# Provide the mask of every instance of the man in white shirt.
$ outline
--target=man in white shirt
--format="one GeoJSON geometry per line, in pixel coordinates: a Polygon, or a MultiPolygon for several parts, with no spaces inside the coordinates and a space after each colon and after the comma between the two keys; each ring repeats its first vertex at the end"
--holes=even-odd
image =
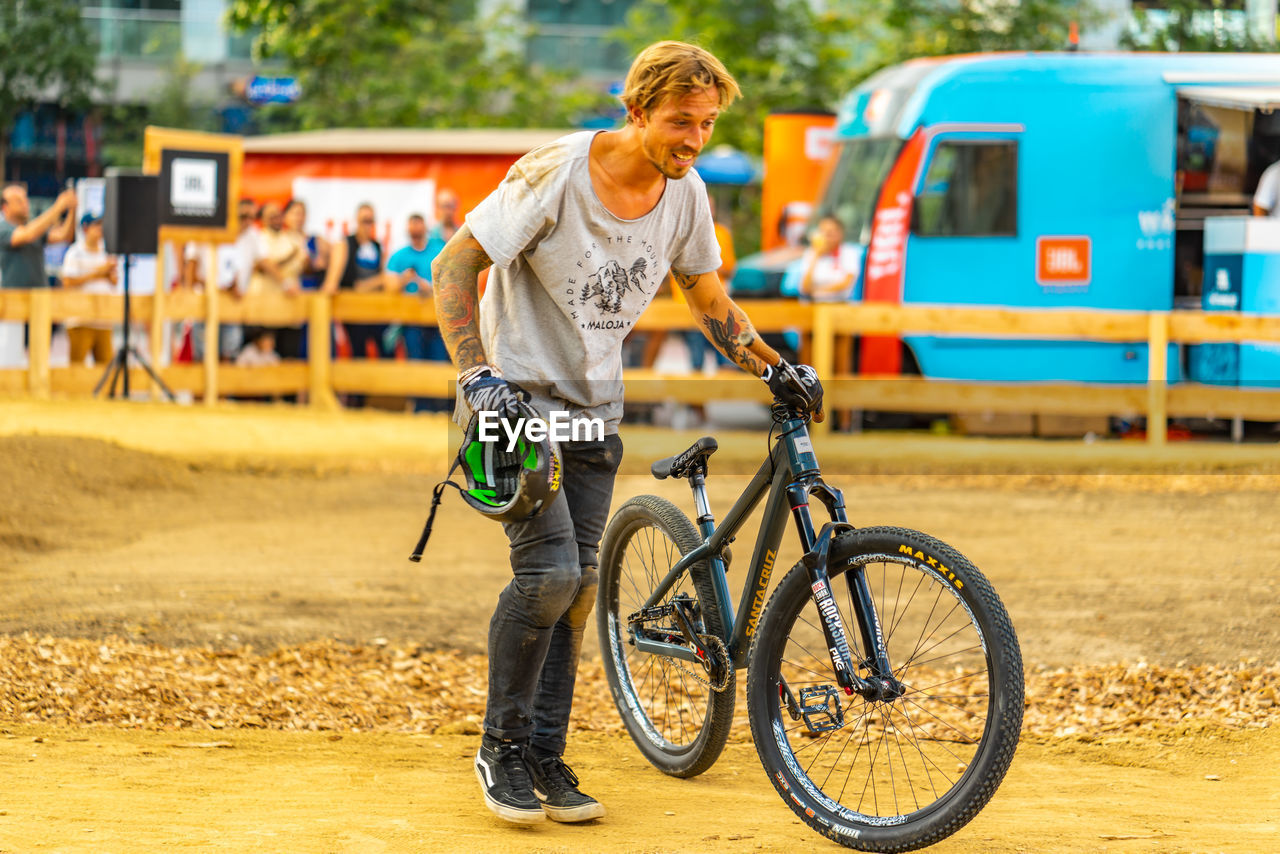
{"type": "MultiPolygon", "coordinates": [[[[86,213],[81,219],[82,237],[66,251],[61,268],[62,286],[93,294],[116,294],[119,275],[117,259],[107,254],[103,242],[103,225],[100,215],[86,213]]],[[[83,365],[91,351],[96,365],[106,365],[113,356],[112,327],[111,323],[93,323],[67,319],[67,328],[70,345],[70,364],[83,365]]]]}
{"type": "Polygon", "coordinates": [[[1261,217],[1280,217],[1280,164],[1280,160],[1269,166],[1261,175],[1253,200],[1253,215],[1261,217]]]}
{"type": "MultiPolygon", "coordinates": [[[[240,199],[237,208],[239,235],[235,243],[218,245],[215,254],[215,286],[240,299],[247,293],[251,276],[258,258],[259,240],[254,224],[255,205],[252,199],[240,199]]],[[[219,346],[220,358],[225,361],[233,361],[243,345],[243,329],[240,325],[224,324],[220,325],[219,346]]],[[[203,287],[205,283],[203,273],[204,267],[199,245],[192,243],[187,246],[185,258],[184,284],[190,287],[203,287]]],[[[192,358],[197,361],[203,361],[204,331],[203,321],[191,325],[192,358]]]]}

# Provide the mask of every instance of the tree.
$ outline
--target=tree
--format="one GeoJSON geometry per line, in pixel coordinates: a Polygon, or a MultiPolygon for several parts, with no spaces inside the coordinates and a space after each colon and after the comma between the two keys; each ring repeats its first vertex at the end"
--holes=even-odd
{"type": "Polygon", "coordinates": [[[0,0],[0,177],[4,176],[9,134],[19,113],[41,101],[51,101],[66,109],[82,109],[89,105],[95,85],[96,48],[82,19],[79,0],[0,0]]]}
{"type": "Polygon", "coordinates": [[[1086,26],[1098,17],[1086,0],[830,0],[818,9],[808,0],[707,0],[694,4],[669,4],[664,0],[640,0],[629,15],[626,29],[617,36],[633,50],[660,39],[673,38],[700,44],[721,58],[743,88],[743,98],[722,118],[716,139],[755,154],[761,153],[763,117],[770,111],[799,107],[818,107],[833,110],[855,84],[881,67],[916,57],[996,50],[1066,49],[1071,20],[1086,26]]]}
{"type": "Polygon", "coordinates": [[[522,48],[524,35],[511,17],[502,13],[478,20],[474,0],[235,0],[230,9],[230,22],[241,31],[258,30],[254,54],[260,59],[281,59],[302,87],[302,100],[289,108],[301,128],[354,127],[505,127],[566,126],[593,109],[604,96],[571,84],[569,75],[528,67],[522,48]]]}
{"type": "Polygon", "coordinates": [[[1073,22],[1084,28],[1101,17],[1086,0],[910,0],[852,0],[857,17],[873,23],[877,30],[874,53],[878,64],[886,65],[917,57],[1009,50],[1064,50],[1069,48],[1070,29],[1073,22]]]}
{"type": "Polygon", "coordinates": [[[744,3],[734,0],[704,0],[698,3],[669,4],[663,0],[641,0],[629,11],[626,27],[616,35],[634,54],[648,44],[668,38],[696,43],[715,54],[733,74],[742,89],[742,96],[718,121],[714,140],[757,155],[763,150],[763,120],[770,111],[801,108],[831,109],[860,76],[849,33],[855,29],[854,19],[836,10],[817,11],[808,0],[760,0],[744,3]]]}
{"type": "Polygon", "coordinates": [[[1247,12],[1244,0],[1164,0],[1158,8],[1148,8],[1149,4],[1135,4],[1134,25],[1121,38],[1122,46],[1135,50],[1220,52],[1251,51],[1276,51],[1275,41],[1255,33],[1247,25],[1247,12]],[[1232,16],[1236,26],[1228,25],[1232,16]]]}

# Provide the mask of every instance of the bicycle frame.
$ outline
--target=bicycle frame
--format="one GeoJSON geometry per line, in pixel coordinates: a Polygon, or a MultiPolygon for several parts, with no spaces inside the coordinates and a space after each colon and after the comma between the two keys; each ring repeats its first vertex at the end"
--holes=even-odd
{"type": "MultiPolygon", "coordinates": [[[[784,508],[789,508],[800,538],[806,566],[839,683],[849,694],[855,692],[871,697],[887,696],[896,690],[874,602],[864,575],[860,571],[847,573],[864,649],[872,652],[870,661],[861,662],[872,670],[872,681],[859,677],[837,607],[822,607],[832,597],[827,568],[828,548],[833,535],[850,529],[842,493],[822,480],[805,420],[790,413],[766,460],[720,524],[716,526],[705,491],[706,466],[689,476],[698,515],[696,521],[703,543],[679,559],[643,605],[648,608],[660,604],[684,571],[706,558],[717,602],[728,636],[724,640],[734,669],[745,668],[751,638],[759,622],[787,519],[784,508]],[[735,613],[727,582],[727,569],[722,555],[767,491],[768,499],[757,536],[742,597],[735,613]],[[810,496],[817,497],[826,507],[832,520],[815,533],[809,506],[810,496]]],[[[636,636],[633,629],[633,640],[638,650],[698,662],[697,652],[686,646],[636,636]]]]}

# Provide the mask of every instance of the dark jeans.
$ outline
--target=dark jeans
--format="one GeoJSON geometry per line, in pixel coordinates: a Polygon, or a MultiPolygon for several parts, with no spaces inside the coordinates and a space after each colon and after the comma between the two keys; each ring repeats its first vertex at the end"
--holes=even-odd
{"type": "Polygon", "coordinates": [[[551,506],[529,522],[503,525],[511,544],[510,557],[514,578],[501,595],[489,629],[489,693],[485,721],[485,733],[499,738],[525,740],[544,752],[564,753],[582,635],[594,602],[598,583],[598,545],[608,517],[615,476],[622,457],[622,441],[612,434],[602,441],[563,443],[563,487],[551,506]]]}

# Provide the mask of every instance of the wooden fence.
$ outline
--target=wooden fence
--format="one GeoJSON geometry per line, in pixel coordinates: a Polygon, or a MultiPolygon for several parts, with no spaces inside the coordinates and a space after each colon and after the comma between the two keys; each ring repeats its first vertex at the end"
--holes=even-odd
{"type": "MultiPolygon", "coordinates": [[[[1169,342],[1280,342],[1280,317],[1230,313],[996,309],[946,306],[835,305],[743,300],[739,302],[760,332],[799,331],[804,360],[815,366],[828,389],[828,408],[918,412],[1146,416],[1149,443],[1164,444],[1167,416],[1234,418],[1280,421],[1280,389],[1251,389],[1183,383],[1165,383],[1169,342]],[[844,358],[854,335],[916,334],[1146,343],[1150,357],[1146,385],[1048,382],[1008,383],[937,380],[914,377],[866,377],[848,373],[844,358]]],[[[312,406],[335,407],[337,393],[447,397],[456,372],[447,363],[330,358],[332,321],[435,325],[434,303],[414,296],[342,293],[329,297],[313,293],[239,300],[225,293],[177,291],[131,298],[133,321],[149,326],[150,359],[167,385],[212,403],[221,396],[276,395],[306,392],[312,406]],[[309,361],[286,361],[274,367],[237,367],[218,362],[218,326],[223,323],[281,326],[308,324],[309,361]],[[204,361],[197,364],[168,364],[162,353],[165,325],[184,320],[204,320],[204,361]]],[[[62,290],[0,290],[0,320],[30,323],[29,364],[25,369],[0,368],[0,396],[90,395],[102,374],[102,367],[50,367],[51,324],[66,320],[119,322],[123,298],[62,290]]],[[[754,378],[729,373],[715,377],[661,375],[651,370],[628,369],[628,400],[644,402],[738,399],[767,400],[767,390],[754,378]]],[[[656,301],[636,324],[639,331],[692,329],[687,307],[666,299],[656,301]]],[[[150,380],[136,367],[130,373],[131,386],[147,389],[150,380]]]]}

